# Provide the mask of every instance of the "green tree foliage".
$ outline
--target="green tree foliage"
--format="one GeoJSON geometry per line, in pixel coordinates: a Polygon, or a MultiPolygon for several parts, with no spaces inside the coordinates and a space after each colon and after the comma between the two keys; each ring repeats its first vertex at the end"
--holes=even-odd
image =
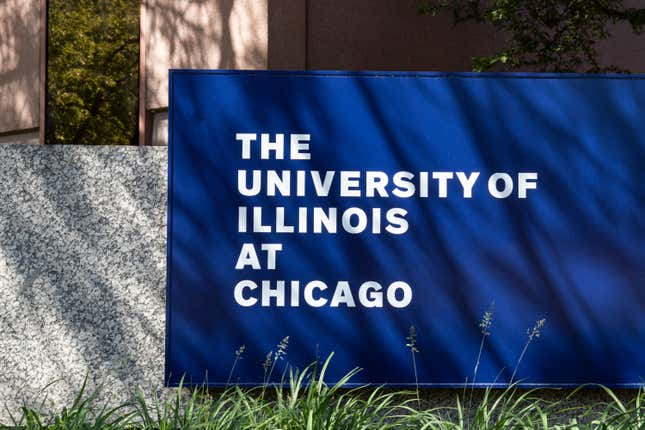
{"type": "Polygon", "coordinates": [[[139,44],[139,2],[135,0],[49,0],[48,25],[47,102],[48,112],[47,143],[64,144],[107,144],[124,145],[137,143],[137,135],[139,44]]]}
{"type": "Polygon", "coordinates": [[[645,8],[626,7],[624,0],[421,0],[420,12],[434,15],[447,11],[452,13],[455,24],[471,22],[488,24],[507,36],[504,47],[491,55],[473,59],[473,69],[477,71],[496,70],[529,70],[547,72],[626,72],[613,65],[605,66],[599,63],[598,42],[611,37],[610,29],[612,24],[628,24],[635,33],[642,33],[645,23],[645,8]]]}

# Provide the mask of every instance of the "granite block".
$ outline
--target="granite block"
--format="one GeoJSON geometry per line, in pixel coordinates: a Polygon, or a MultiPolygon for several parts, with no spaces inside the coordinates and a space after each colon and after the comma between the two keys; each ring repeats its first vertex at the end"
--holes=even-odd
{"type": "Polygon", "coordinates": [[[0,402],[8,408],[0,408],[0,422],[6,422],[8,411],[16,412],[23,403],[37,404],[46,397],[48,407],[57,407],[70,403],[87,375],[90,391],[98,384],[102,385],[102,397],[114,404],[125,401],[137,385],[147,390],[158,390],[163,384],[165,300],[167,169],[167,148],[16,145],[0,145],[0,328],[0,402]]]}

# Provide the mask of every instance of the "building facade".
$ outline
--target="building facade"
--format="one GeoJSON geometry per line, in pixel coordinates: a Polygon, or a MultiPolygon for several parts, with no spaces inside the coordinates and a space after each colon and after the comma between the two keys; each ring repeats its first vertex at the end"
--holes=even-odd
{"type": "MultiPolygon", "coordinates": [[[[165,145],[167,140],[168,68],[323,70],[392,70],[469,71],[472,57],[488,53],[503,42],[503,36],[482,25],[461,25],[455,28],[450,15],[431,17],[418,14],[418,0],[131,0],[139,2],[139,62],[138,143],[144,145],[165,145]]],[[[53,42],[47,38],[48,8],[56,7],[56,2],[45,0],[5,0],[0,6],[0,143],[44,143],[47,124],[47,44],[53,42]]],[[[612,30],[613,36],[600,46],[602,61],[637,72],[645,72],[645,38],[635,36],[627,26],[617,26],[612,30]]]]}

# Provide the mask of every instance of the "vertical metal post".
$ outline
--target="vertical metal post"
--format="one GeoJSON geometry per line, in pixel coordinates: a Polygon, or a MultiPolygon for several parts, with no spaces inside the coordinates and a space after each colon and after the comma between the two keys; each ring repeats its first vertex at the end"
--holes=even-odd
{"type": "Polygon", "coordinates": [[[148,119],[146,113],[146,95],[147,91],[146,80],[146,27],[147,23],[146,18],[146,0],[141,0],[140,5],[140,23],[139,50],[140,54],[139,65],[139,117],[138,121],[139,145],[146,145],[150,144],[148,137],[147,128],[152,125],[148,119]]]}
{"type": "Polygon", "coordinates": [[[39,26],[40,44],[39,55],[40,77],[39,112],[39,141],[42,145],[45,143],[46,135],[47,103],[46,105],[47,93],[47,33],[48,25],[47,21],[48,11],[48,0],[40,0],[40,21],[39,26]]]}

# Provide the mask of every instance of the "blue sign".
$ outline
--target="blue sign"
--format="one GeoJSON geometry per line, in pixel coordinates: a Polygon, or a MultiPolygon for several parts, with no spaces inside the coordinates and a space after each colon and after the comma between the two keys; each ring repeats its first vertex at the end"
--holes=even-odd
{"type": "Polygon", "coordinates": [[[645,371],[645,77],[520,74],[253,72],[174,70],[170,78],[170,142],[166,382],[220,385],[278,382],[287,366],[302,368],[335,352],[327,377],[331,383],[357,365],[363,369],[351,382],[403,386],[415,383],[413,356],[421,386],[502,385],[509,383],[568,386],[594,382],[611,386],[642,386],[645,371]],[[482,344],[478,374],[473,371],[482,344]]]}

